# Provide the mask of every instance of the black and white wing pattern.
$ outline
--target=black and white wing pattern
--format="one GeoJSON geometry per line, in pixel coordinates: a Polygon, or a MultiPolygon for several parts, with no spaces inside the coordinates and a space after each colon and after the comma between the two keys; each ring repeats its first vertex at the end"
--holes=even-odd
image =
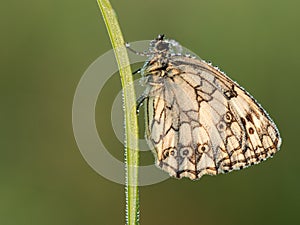
{"type": "Polygon", "coordinates": [[[174,54],[172,47],[178,47],[178,43],[172,40],[167,40],[161,35],[151,43],[151,56],[142,69],[142,73],[146,87],[143,97],[145,101],[146,117],[146,136],[153,149],[157,166],[176,178],[188,177],[192,179],[199,179],[205,174],[214,175],[244,168],[251,165],[256,164],[270,157],[279,150],[281,139],[276,126],[265,111],[250,94],[223,73],[209,64],[199,59],[189,57],[184,55],[174,54]]]}

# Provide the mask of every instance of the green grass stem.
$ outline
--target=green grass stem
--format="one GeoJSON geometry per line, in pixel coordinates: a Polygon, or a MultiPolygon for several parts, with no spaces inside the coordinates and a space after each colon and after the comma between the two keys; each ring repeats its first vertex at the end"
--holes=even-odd
{"type": "Polygon", "coordinates": [[[139,224],[139,204],[138,181],[138,167],[139,161],[138,140],[138,127],[136,111],[136,99],[133,84],[132,74],[123,36],[118,22],[116,14],[108,0],[97,0],[100,9],[105,22],[106,26],[115,55],[119,69],[123,91],[123,97],[125,120],[125,136],[126,144],[125,148],[126,178],[126,189],[125,193],[126,197],[126,225],[135,225],[139,224]]]}

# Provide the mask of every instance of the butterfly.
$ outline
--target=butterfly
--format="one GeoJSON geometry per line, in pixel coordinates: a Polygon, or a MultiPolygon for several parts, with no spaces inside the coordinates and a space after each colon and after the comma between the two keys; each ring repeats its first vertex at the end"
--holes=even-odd
{"type": "Polygon", "coordinates": [[[241,169],[258,163],[274,155],[280,149],[281,141],[278,129],[267,113],[253,97],[240,86],[217,68],[202,60],[187,54],[182,54],[182,47],[177,41],[167,39],[161,34],[150,43],[149,51],[143,54],[149,57],[140,71],[142,78],[142,82],[146,87],[144,92],[138,99],[138,107],[145,102],[146,132],[146,137],[154,153],[157,166],[177,178],[187,177],[193,180],[201,178],[204,174],[215,175],[241,169]]]}

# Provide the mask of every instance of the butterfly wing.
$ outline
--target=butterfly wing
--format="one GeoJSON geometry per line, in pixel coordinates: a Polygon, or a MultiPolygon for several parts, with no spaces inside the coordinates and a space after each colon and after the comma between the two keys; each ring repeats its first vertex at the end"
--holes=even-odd
{"type": "Polygon", "coordinates": [[[147,137],[154,150],[157,165],[171,175],[178,178],[185,177],[192,179],[198,179],[205,174],[215,175],[221,173],[243,168],[261,161],[273,155],[279,148],[281,141],[278,130],[273,122],[259,104],[244,90],[237,84],[221,72],[203,61],[182,56],[173,56],[170,60],[168,74],[159,85],[150,85],[146,107],[147,113],[147,137]]]}

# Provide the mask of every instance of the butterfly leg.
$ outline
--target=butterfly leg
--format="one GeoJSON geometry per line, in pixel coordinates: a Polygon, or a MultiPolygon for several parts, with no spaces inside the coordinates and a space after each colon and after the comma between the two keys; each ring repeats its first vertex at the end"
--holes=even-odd
{"type": "Polygon", "coordinates": [[[137,105],[136,112],[138,115],[139,113],[139,109],[145,100],[146,99],[148,98],[148,95],[144,93],[142,95],[138,97],[136,105],[137,105]]]}
{"type": "Polygon", "coordinates": [[[137,74],[141,72],[141,68],[138,69],[133,72],[132,71],[132,75],[133,75],[137,74]]]}

